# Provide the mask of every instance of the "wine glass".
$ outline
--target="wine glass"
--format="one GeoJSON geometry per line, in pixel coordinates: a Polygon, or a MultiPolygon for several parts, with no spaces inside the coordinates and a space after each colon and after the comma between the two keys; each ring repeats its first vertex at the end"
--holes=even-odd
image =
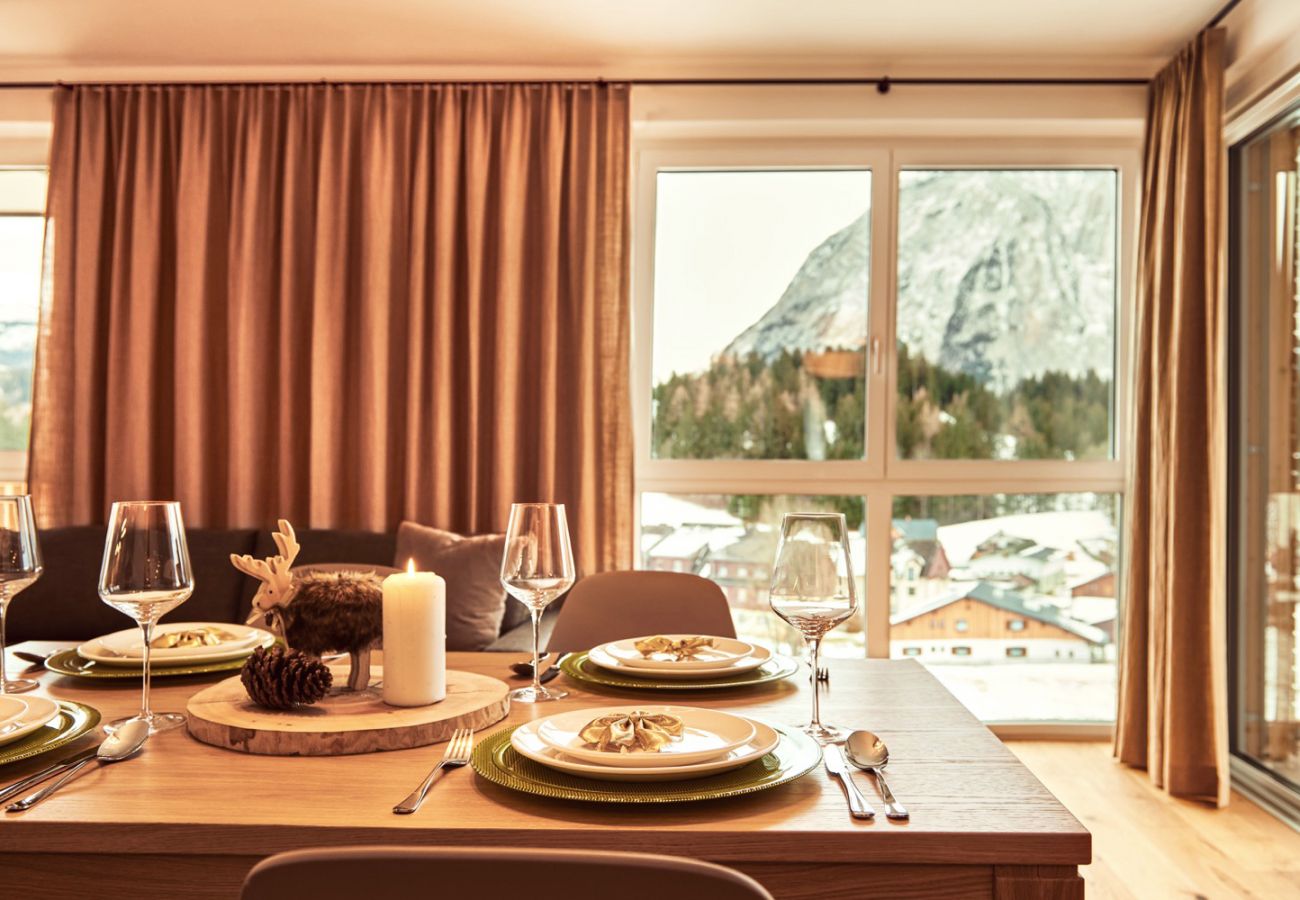
{"type": "Polygon", "coordinates": [[[544,688],[540,681],[540,645],[539,626],[542,610],[575,584],[575,571],[564,505],[549,503],[516,503],[511,506],[501,570],[501,582],[508,593],[527,607],[531,616],[533,640],[533,684],[510,693],[514,701],[531,703],[562,699],[568,692],[544,688]]]}
{"type": "Polygon", "coordinates": [[[851,565],[845,519],[841,513],[787,513],[783,517],[770,588],[770,605],[775,613],[803,634],[808,646],[813,675],[812,719],[803,729],[823,745],[844,739],[843,729],[823,724],[820,719],[820,684],[816,678],[821,640],[828,632],[849,618],[858,607],[851,565]]]}
{"type": "Polygon", "coordinates": [[[39,683],[29,679],[8,679],[5,674],[5,618],[8,606],[13,597],[37,580],[43,572],[30,496],[26,495],[0,495],[0,693],[19,693],[34,689],[39,683]]]}
{"type": "MultiPolygon", "coordinates": [[[[103,602],[136,620],[141,629],[143,640],[143,675],[141,708],[137,718],[148,722],[151,734],[184,724],[185,716],[174,713],[155,713],[150,708],[150,655],[155,625],[162,616],[189,598],[195,588],[179,503],[174,501],[115,502],[112,506],[99,582],[99,596],[103,602]]],[[[132,719],[121,719],[104,727],[109,734],[132,719]]]]}

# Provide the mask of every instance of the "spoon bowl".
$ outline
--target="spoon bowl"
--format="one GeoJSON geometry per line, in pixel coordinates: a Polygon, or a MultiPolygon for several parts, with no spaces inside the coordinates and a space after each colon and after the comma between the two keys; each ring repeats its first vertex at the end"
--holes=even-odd
{"type": "Polygon", "coordinates": [[[888,763],[889,756],[887,747],[879,737],[870,731],[858,730],[851,733],[846,741],[846,749],[851,760],[857,766],[865,770],[883,767],[888,763]]]}

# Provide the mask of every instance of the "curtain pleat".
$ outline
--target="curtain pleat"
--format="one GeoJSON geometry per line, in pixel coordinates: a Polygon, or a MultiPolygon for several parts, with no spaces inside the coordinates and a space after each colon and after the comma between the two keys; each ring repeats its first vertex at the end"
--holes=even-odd
{"type": "Polygon", "coordinates": [[[102,523],[113,499],[179,498],[191,526],[259,527],[285,516],[301,526],[389,530],[406,518],[464,532],[501,530],[511,501],[550,500],[567,503],[581,570],[628,567],[632,560],[631,422],[628,413],[628,90],[623,84],[398,85],[74,86],[57,89],[49,204],[52,255],[39,329],[29,479],[42,526],[102,523]]]}
{"type": "Polygon", "coordinates": [[[1203,33],[1154,78],[1149,93],[1139,245],[1130,485],[1125,515],[1126,567],[1115,755],[1123,762],[1147,770],[1153,782],[1174,794],[1224,804],[1228,798],[1225,622],[1226,390],[1220,236],[1222,174],[1223,32],[1216,28],[1203,33]]]}

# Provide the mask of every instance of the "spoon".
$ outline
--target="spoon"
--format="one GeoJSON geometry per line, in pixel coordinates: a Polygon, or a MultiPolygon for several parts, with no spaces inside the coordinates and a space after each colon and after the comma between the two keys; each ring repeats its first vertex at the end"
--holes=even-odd
{"type": "Polygon", "coordinates": [[[888,749],[882,740],[872,732],[858,729],[849,735],[845,745],[849,759],[857,767],[872,774],[875,778],[886,806],[886,817],[892,819],[909,819],[909,812],[896,801],[884,777],[883,770],[889,759],[888,749]]]}
{"type": "Polygon", "coordinates": [[[149,722],[144,719],[134,719],[125,723],[102,742],[95,756],[86,758],[70,767],[59,779],[48,786],[6,807],[9,812],[24,811],[39,803],[71,780],[91,762],[96,760],[102,765],[118,762],[131,757],[141,749],[149,735],[149,722]]]}

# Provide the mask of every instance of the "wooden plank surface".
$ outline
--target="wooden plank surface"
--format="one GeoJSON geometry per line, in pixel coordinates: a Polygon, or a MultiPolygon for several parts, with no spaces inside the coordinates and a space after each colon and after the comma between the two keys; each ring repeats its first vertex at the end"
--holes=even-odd
{"type": "MultiPolygon", "coordinates": [[[[251,756],[202,744],[180,729],[154,737],[140,758],[88,774],[31,812],[0,817],[0,845],[10,854],[99,852],[250,857],[301,847],[363,843],[458,844],[626,849],[700,857],[745,868],[837,864],[984,866],[987,874],[979,893],[992,893],[994,866],[1076,866],[1090,861],[1090,834],[1033,775],[926,671],[913,661],[832,660],[832,684],[822,706],[825,719],[872,728],[890,744],[890,785],[913,814],[909,823],[851,821],[839,787],[819,771],[780,789],[724,801],[638,809],[560,802],[519,794],[484,782],[467,769],[452,772],[437,785],[420,814],[396,817],[389,809],[419,781],[442,750],[440,746],[355,756],[308,758],[251,756]]],[[[729,709],[783,723],[806,719],[810,686],[799,676],[777,685],[732,692],[651,695],[660,700],[729,709]]],[[[134,712],[138,692],[125,684],[103,685],[47,674],[41,676],[43,694],[90,703],[109,719],[134,712]]],[[[572,692],[566,701],[538,706],[515,704],[502,728],[558,711],[631,698],[627,692],[591,691],[561,678],[555,682],[572,692]]],[[[211,682],[156,680],[154,709],[183,710],[188,697],[211,682]]],[[[449,654],[449,666],[505,678],[511,654],[449,654]]],[[[32,760],[0,771],[5,783],[43,767],[49,760],[32,760]]],[[[878,796],[867,775],[856,774],[868,797],[878,796]]],[[[49,650],[52,645],[27,644],[25,650],[49,650]]],[[[953,869],[952,879],[973,877],[953,869]]]]}

